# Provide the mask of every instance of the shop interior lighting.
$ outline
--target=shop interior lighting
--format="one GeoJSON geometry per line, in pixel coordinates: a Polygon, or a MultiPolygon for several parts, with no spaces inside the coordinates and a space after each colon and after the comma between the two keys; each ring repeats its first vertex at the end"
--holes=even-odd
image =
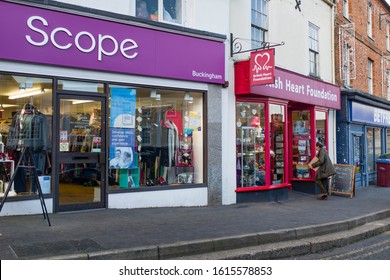
{"type": "Polygon", "coordinates": [[[160,94],[156,94],[156,100],[159,101],[161,100],[161,95],[160,94]]]}
{"type": "Polygon", "coordinates": [[[189,92],[185,92],[184,99],[186,101],[189,103],[193,103],[193,98],[190,94],[189,92]]]}
{"type": "Polygon", "coordinates": [[[87,103],[93,102],[93,100],[73,100],[72,103],[73,105],[87,103]]]}
{"type": "Polygon", "coordinates": [[[0,112],[4,112],[4,108],[2,103],[0,106],[0,112]]]}
{"type": "Polygon", "coordinates": [[[8,97],[10,100],[22,98],[38,95],[44,94],[45,92],[45,90],[43,89],[33,89],[31,90],[19,92],[12,94],[8,97]]]}

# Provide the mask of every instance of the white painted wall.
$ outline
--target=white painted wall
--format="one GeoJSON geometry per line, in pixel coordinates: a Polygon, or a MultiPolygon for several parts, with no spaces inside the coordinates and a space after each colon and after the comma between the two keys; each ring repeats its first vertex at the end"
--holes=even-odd
{"type": "MultiPolygon", "coordinates": [[[[296,0],[273,0],[269,2],[269,22],[268,41],[272,43],[278,43],[285,42],[284,46],[275,47],[275,62],[277,66],[305,75],[309,75],[309,40],[308,34],[310,22],[319,27],[320,59],[320,77],[323,81],[333,83],[334,68],[333,67],[333,9],[326,3],[329,1],[319,0],[301,1],[301,13],[295,8],[296,0]]],[[[235,37],[237,37],[248,40],[248,44],[242,47],[248,49],[251,36],[250,24],[251,20],[251,2],[244,0],[231,0],[231,16],[230,28],[235,37]]],[[[248,53],[242,55],[234,56],[234,60],[242,60],[250,58],[248,53]]]]}
{"type": "Polygon", "coordinates": [[[165,207],[173,207],[196,206],[207,206],[207,187],[202,188],[194,188],[171,190],[167,190],[138,192],[109,194],[108,199],[108,208],[120,209],[135,208],[165,207]]]}
{"type": "MultiPolygon", "coordinates": [[[[23,215],[42,214],[43,212],[40,201],[39,199],[33,199],[35,200],[15,201],[6,200],[3,207],[1,213],[0,211],[0,216],[6,216],[23,215]]],[[[49,199],[45,199],[45,202],[48,213],[53,213],[53,200],[54,199],[50,198],[49,199]]],[[[43,215],[42,218],[43,220],[43,215]]]]}
{"type": "MultiPolygon", "coordinates": [[[[320,77],[324,82],[334,83],[334,56],[333,49],[334,43],[333,24],[334,20],[332,8],[327,0],[319,0],[301,1],[301,13],[295,8],[296,4],[296,0],[272,0],[268,2],[269,6],[269,28],[267,41],[277,44],[285,41],[285,46],[279,46],[275,48],[275,62],[277,66],[307,76],[309,75],[309,22],[319,27],[319,35],[320,77]]],[[[250,41],[251,37],[251,1],[243,0],[230,0],[230,30],[234,37],[239,39],[242,44],[243,51],[251,49],[250,41]]],[[[336,153],[336,140],[335,131],[336,115],[335,110],[330,110],[328,122],[328,148],[331,158],[335,163],[336,153]]],[[[230,62],[229,79],[231,85],[229,88],[229,96],[234,96],[234,85],[233,64],[230,62]]],[[[231,62],[245,60],[249,60],[250,52],[242,54],[235,55],[231,62]]],[[[227,150],[234,151],[235,147],[230,141],[226,141],[225,145],[227,150]]],[[[225,124],[232,128],[236,126],[233,121],[233,127],[231,120],[227,120],[225,124]]],[[[227,172],[236,172],[232,168],[228,168],[227,172]]],[[[231,107],[232,112],[235,109],[231,107]]]]}

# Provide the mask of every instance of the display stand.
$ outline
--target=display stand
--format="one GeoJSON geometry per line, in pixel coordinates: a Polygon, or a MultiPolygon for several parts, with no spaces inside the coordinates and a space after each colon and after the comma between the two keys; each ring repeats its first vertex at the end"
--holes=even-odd
{"type": "Polygon", "coordinates": [[[36,168],[32,155],[31,149],[30,147],[26,147],[22,149],[21,155],[18,162],[14,172],[12,175],[10,181],[7,172],[6,175],[8,181],[9,179],[9,183],[4,193],[4,197],[2,199],[0,207],[0,213],[2,209],[7,198],[12,185],[13,185],[15,177],[18,172],[19,168],[24,168],[31,169],[33,173],[33,175],[38,192],[44,218],[45,220],[46,218],[50,227],[51,225],[48,213],[44,199],[36,168]]]}

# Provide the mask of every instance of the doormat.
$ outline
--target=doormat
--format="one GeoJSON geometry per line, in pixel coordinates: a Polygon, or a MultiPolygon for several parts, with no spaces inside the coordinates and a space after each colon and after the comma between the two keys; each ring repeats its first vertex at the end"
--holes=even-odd
{"type": "Polygon", "coordinates": [[[10,245],[11,249],[15,252],[16,256],[21,259],[32,259],[41,258],[71,254],[86,253],[105,249],[97,243],[91,239],[83,239],[81,240],[70,240],[50,242],[35,243],[31,244],[23,245],[10,245]]]}

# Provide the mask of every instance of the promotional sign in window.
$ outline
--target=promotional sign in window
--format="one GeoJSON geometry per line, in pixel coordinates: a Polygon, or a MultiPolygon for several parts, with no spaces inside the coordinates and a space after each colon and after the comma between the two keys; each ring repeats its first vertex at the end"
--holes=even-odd
{"type": "Polygon", "coordinates": [[[268,50],[263,50],[251,53],[250,60],[250,83],[252,86],[257,85],[273,84],[275,80],[275,76],[274,74],[275,68],[274,49],[266,49],[268,50]]]}
{"type": "Polygon", "coordinates": [[[134,89],[120,88],[111,88],[110,129],[110,155],[109,168],[114,169],[126,169],[134,166],[134,155],[133,151],[135,143],[135,100],[136,92],[134,89]]]}

